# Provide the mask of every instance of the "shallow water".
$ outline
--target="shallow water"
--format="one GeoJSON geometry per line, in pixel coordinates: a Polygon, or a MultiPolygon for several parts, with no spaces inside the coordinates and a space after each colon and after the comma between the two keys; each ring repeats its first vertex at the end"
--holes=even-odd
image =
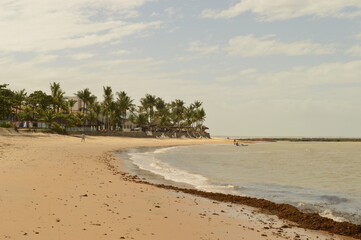
{"type": "Polygon", "coordinates": [[[317,212],[323,216],[332,218],[337,221],[350,221],[361,225],[361,143],[334,143],[312,142],[302,143],[278,142],[276,143],[260,143],[237,147],[233,145],[219,145],[185,146],[178,147],[133,149],[121,153],[122,157],[126,162],[129,170],[151,181],[184,184],[200,190],[233,194],[267,199],[279,203],[288,203],[298,207],[304,211],[317,212]]]}

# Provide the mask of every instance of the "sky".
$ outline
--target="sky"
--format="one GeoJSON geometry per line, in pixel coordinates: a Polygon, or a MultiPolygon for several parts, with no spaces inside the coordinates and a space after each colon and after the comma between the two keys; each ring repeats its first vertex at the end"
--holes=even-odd
{"type": "Polygon", "coordinates": [[[213,136],[315,136],[361,137],[361,0],[206,0],[0,0],[0,83],[7,83],[12,90],[26,89],[28,93],[38,90],[49,92],[51,82],[59,82],[68,97],[87,87],[102,101],[103,86],[111,86],[115,92],[125,91],[137,101],[147,93],[158,96],[168,101],[181,98],[188,104],[196,100],[202,101],[207,114],[206,125],[213,136]]]}

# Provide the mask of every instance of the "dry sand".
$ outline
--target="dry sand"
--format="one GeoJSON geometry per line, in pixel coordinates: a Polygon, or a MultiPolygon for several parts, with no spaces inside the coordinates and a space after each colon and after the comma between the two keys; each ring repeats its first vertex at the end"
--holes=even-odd
{"type": "Polygon", "coordinates": [[[280,220],[276,217],[262,214],[255,209],[245,206],[222,203],[148,185],[124,180],[121,174],[115,174],[106,163],[115,164],[120,161],[112,152],[120,149],[143,146],[159,146],[192,144],[233,143],[223,139],[201,140],[171,139],[164,140],[156,139],[140,139],[113,137],[88,137],[85,143],[81,143],[80,138],[46,134],[16,134],[0,131],[0,239],[80,239],[212,239],[347,239],[325,233],[300,229],[296,227],[284,228],[293,225],[280,220]]]}

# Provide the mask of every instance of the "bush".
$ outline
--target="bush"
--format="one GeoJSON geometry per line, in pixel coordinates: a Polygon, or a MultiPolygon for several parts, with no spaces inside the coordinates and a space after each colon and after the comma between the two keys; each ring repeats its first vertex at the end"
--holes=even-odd
{"type": "Polygon", "coordinates": [[[12,128],[13,126],[9,123],[0,123],[0,127],[5,128],[12,128]]]}
{"type": "Polygon", "coordinates": [[[58,123],[52,123],[51,130],[52,131],[59,134],[66,134],[66,132],[65,128],[61,127],[58,123]]]}

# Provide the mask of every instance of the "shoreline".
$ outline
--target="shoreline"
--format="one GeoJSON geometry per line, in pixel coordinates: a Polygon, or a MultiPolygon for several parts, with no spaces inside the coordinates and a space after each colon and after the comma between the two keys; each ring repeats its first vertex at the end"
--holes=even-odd
{"type": "Polygon", "coordinates": [[[14,134],[8,136],[0,135],[0,180],[2,184],[0,188],[0,238],[9,239],[50,239],[202,239],[297,239],[351,239],[345,237],[318,231],[305,230],[275,216],[261,213],[257,209],[243,205],[226,203],[182,192],[178,189],[169,190],[150,185],[123,172],[119,171],[120,163],[113,152],[123,149],[144,146],[163,146],[220,143],[232,143],[224,139],[203,140],[171,139],[166,140],[150,139],[134,139],[114,137],[88,137],[85,144],[80,143],[80,139],[75,137],[45,134],[14,134]]]}
{"type": "Polygon", "coordinates": [[[254,141],[263,142],[275,142],[280,141],[299,142],[361,142],[361,138],[336,138],[332,137],[328,138],[316,138],[296,137],[284,137],[286,138],[280,137],[282,138],[276,137],[275,138],[269,137],[261,138],[263,137],[259,138],[236,138],[236,140],[243,141],[251,141],[256,142],[254,141]]]}
{"type": "MultiPolygon", "coordinates": [[[[307,229],[323,231],[357,239],[361,239],[361,225],[348,222],[337,222],[329,218],[323,217],[316,213],[306,213],[289,204],[280,204],[264,199],[222,193],[210,192],[190,188],[186,188],[163,184],[159,184],[150,182],[144,178],[140,179],[137,175],[133,175],[128,172],[116,172],[116,167],[111,165],[111,163],[107,162],[109,168],[118,174],[120,173],[125,181],[131,181],[136,183],[145,184],[163,189],[171,190],[188,194],[221,202],[243,205],[258,209],[263,213],[271,215],[275,215],[281,219],[287,220],[299,227],[307,229]]],[[[124,160],[119,157],[123,162],[124,160]]],[[[126,170],[125,168],[121,168],[126,170]]]]}

